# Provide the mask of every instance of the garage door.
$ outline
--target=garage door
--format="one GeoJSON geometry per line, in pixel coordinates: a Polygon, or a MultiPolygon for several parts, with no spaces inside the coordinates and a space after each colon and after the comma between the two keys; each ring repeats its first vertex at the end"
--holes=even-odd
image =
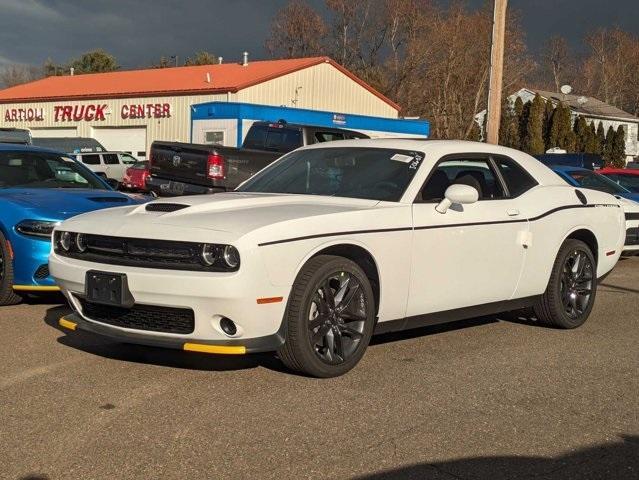
{"type": "Polygon", "coordinates": [[[92,130],[92,136],[102,144],[106,148],[110,151],[121,151],[126,152],[140,159],[146,159],[146,127],[141,127],[129,128],[125,127],[119,128],[94,128],[92,130]]]}
{"type": "Polygon", "coordinates": [[[32,136],[34,138],[41,138],[64,137],[77,137],[77,128],[65,128],[61,127],[59,128],[31,128],[32,136]]]}

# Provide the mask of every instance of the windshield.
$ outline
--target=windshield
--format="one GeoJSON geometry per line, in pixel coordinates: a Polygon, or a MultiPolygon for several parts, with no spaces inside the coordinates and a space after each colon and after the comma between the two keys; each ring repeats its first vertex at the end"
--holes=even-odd
{"type": "Polygon", "coordinates": [[[419,167],[424,157],[424,153],[390,149],[368,148],[324,148],[296,151],[287,155],[247,181],[238,191],[333,196],[390,201],[399,201],[419,167]]]}
{"type": "Polygon", "coordinates": [[[575,171],[567,172],[570,177],[574,179],[577,184],[582,187],[596,190],[612,194],[620,194],[629,193],[629,191],[604,176],[593,172],[575,171]]]}
{"type": "Polygon", "coordinates": [[[0,152],[0,188],[10,188],[14,187],[27,188],[74,188],[107,189],[100,181],[84,168],[70,158],[50,153],[16,151],[18,152],[0,152]]]}
{"type": "Polygon", "coordinates": [[[607,174],[606,176],[612,180],[616,183],[629,190],[636,193],[639,193],[639,175],[617,174],[607,174]]]}

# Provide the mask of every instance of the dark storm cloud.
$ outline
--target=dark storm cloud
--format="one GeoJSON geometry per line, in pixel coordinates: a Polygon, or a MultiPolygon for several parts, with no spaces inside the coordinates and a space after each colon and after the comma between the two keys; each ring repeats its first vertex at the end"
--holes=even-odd
{"type": "MultiPolygon", "coordinates": [[[[208,50],[229,60],[239,59],[243,50],[248,50],[253,58],[265,57],[264,43],[273,15],[287,0],[129,0],[0,0],[0,63],[19,63],[40,64],[49,57],[58,62],[63,62],[90,49],[103,48],[114,54],[125,68],[149,65],[161,56],[178,55],[181,60],[198,50],[208,50]]],[[[554,34],[563,34],[576,46],[586,33],[595,27],[618,25],[632,32],[637,32],[639,23],[639,0],[510,0],[510,6],[521,11],[523,25],[533,51],[538,51],[546,38],[554,34]]],[[[471,6],[481,6],[486,0],[469,0],[471,6]]],[[[310,0],[313,5],[322,6],[322,0],[310,0]]]]}

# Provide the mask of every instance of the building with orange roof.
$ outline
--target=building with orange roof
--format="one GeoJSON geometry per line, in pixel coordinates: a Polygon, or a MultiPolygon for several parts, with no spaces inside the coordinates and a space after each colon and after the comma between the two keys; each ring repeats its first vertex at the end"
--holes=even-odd
{"type": "Polygon", "coordinates": [[[110,72],[94,74],[55,76],[0,90],[0,127],[29,128],[33,137],[93,137],[110,150],[128,151],[139,158],[144,158],[153,140],[190,141],[190,118],[193,105],[209,102],[240,102],[390,118],[398,118],[399,106],[328,57],[319,57],[249,62],[246,58],[241,62],[210,65],[110,72]]]}

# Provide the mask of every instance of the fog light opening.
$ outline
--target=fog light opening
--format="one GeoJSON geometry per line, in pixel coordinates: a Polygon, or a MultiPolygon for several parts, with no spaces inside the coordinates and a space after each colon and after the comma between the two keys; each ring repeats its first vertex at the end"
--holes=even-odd
{"type": "Polygon", "coordinates": [[[222,317],[219,323],[220,323],[220,327],[225,334],[229,336],[233,336],[236,335],[237,331],[237,327],[233,321],[225,317],[222,317]]]}

